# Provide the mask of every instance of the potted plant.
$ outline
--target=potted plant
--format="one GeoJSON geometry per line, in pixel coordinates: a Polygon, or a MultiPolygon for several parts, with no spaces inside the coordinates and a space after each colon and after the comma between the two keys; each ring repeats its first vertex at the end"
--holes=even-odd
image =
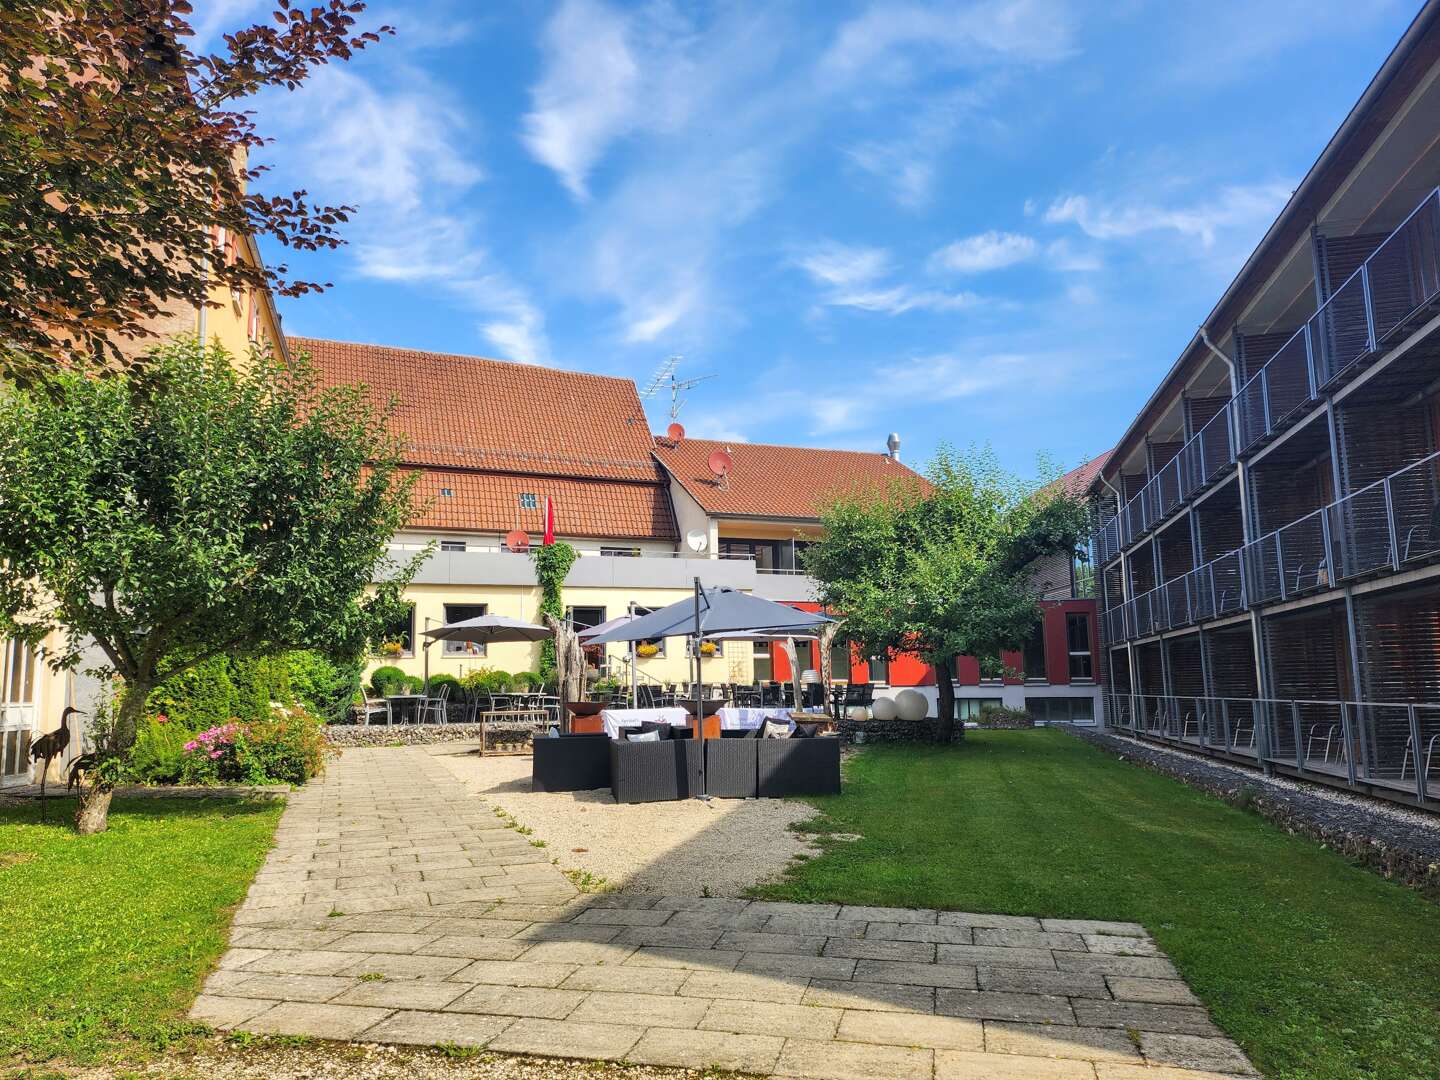
{"type": "Polygon", "coordinates": [[[402,643],[398,641],[387,641],[381,644],[379,651],[381,656],[393,658],[402,656],[404,652],[404,648],[402,643]]]}
{"type": "Polygon", "coordinates": [[[715,642],[709,641],[703,641],[700,646],[700,652],[702,656],[709,657],[716,655],[718,648],[715,642]]]}
{"type": "Polygon", "coordinates": [[[659,655],[659,646],[652,642],[642,642],[636,648],[636,655],[642,658],[651,658],[659,655]]]}

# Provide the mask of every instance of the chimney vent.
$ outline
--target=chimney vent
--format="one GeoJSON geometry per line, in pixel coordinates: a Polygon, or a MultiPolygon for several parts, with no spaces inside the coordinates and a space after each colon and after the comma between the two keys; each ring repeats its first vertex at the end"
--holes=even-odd
{"type": "Polygon", "coordinates": [[[886,444],[889,458],[899,463],[900,436],[896,433],[892,432],[887,437],[886,444]]]}

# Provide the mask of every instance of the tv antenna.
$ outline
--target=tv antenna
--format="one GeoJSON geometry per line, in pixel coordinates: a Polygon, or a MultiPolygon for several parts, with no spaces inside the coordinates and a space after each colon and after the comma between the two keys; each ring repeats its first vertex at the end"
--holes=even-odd
{"type": "Polygon", "coordinates": [[[657,369],[649,384],[638,395],[643,401],[655,397],[663,390],[668,388],[671,400],[669,417],[672,422],[676,421],[684,403],[683,393],[698,384],[716,376],[715,374],[704,375],[682,380],[676,377],[676,371],[683,358],[678,355],[672,355],[664,360],[657,369]]]}

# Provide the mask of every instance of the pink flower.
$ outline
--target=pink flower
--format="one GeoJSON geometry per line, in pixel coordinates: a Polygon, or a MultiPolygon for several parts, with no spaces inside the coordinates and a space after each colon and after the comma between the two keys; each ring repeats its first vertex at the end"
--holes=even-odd
{"type": "Polygon", "coordinates": [[[210,752],[209,756],[212,760],[217,759],[222,756],[222,752],[218,750],[215,750],[210,752]]]}
{"type": "Polygon", "coordinates": [[[191,752],[196,750],[199,744],[194,739],[184,744],[184,751],[191,752]]]}

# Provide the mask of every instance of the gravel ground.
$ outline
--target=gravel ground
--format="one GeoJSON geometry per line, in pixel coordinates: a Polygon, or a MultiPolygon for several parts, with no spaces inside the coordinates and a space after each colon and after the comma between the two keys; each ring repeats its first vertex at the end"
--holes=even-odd
{"type": "MultiPolygon", "coordinates": [[[[456,1052],[382,1045],[316,1042],[306,1044],[287,1039],[255,1040],[242,1043],[220,1037],[191,1057],[166,1059],[124,1076],[144,1076],[164,1080],[393,1080],[570,1080],[578,1076],[617,1080],[713,1080],[725,1074],[643,1066],[456,1052]]],[[[111,1071],[86,1070],[65,1074],[80,1080],[98,1080],[115,1075],[111,1071]]]]}
{"type": "Polygon", "coordinates": [[[481,758],[450,747],[433,747],[431,751],[473,791],[510,814],[547,844],[563,870],[587,871],[617,890],[684,896],[739,896],[751,886],[779,877],[796,856],[813,856],[819,849],[790,829],[795,823],[813,816],[813,810],[801,802],[767,799],[663,802],[617,806],[608,790],[568,793],[531,793],[529,756],[481,758]]]}

